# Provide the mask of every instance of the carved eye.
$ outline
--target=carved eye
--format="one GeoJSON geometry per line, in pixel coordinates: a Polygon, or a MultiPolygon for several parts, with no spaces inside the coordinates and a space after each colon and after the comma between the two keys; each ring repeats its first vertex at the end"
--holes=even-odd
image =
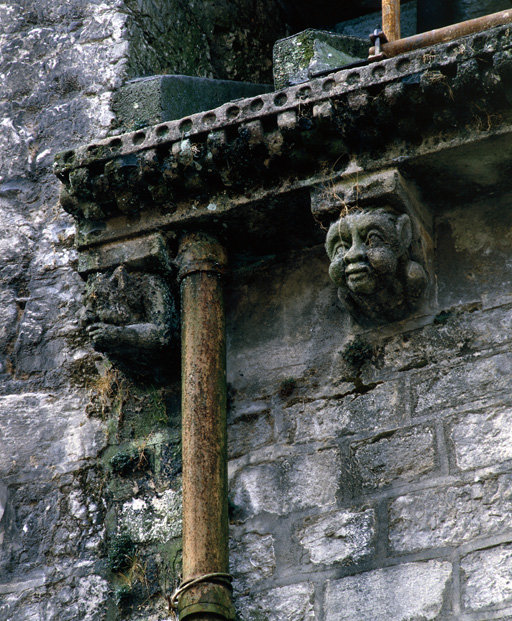
{"type": "Polygon", "coordinates": [[[347,243],[342,240],[337,244],[335,248],[334,255],[336,256],[342,254],[342,255],[346,253],[349,247],[347,243]]]}
{"type": "Polygon", "coordinates": [[[382,235],[377,231],[372,230],[368,233],[367,238],[367,245],[371,247],[385,243],[385,241],[382,235]]]}

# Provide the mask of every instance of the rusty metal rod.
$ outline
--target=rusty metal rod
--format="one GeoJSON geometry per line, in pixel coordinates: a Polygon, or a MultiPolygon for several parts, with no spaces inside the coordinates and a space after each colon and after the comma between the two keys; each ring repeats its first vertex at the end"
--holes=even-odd
{"type": "Polygon", "coordinates": [[[382,0],[382,29],[388,41],[391,42],[400,39],[400,0],[382,0]]]}
{"type": "Polygon", "coordinates": [[[178,596],[179,620],[202,621],[207,619],[232,620],[234,616],[228,570],[227,444],[226,411],[225,325],[222,283],[222,276],[227,264],[225,249],[214,238],[201,233],[185,235],[180,244],[178,259],[181,290],[182,342],[182,445],[183,469],[183,582],[195,581],[178,596]]]}
{"type": "MultiPolygon", "coordinates": [[[[503,11],[455,24],[395,41],[382,44],[381,49],[385,57],[391,57],[435,44],[447,42],[451,40],[512,22],[512,9],[503,11]]],[[[375,47],[371,47],[369,53],[371,58],[375,53],[375,47]]]]}

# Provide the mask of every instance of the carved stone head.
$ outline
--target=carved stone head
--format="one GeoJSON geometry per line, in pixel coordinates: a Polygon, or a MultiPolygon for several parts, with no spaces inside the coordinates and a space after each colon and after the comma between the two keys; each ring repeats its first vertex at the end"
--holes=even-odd
{"type": "Polygon", "coordinates": [[[359,323],[379,322],[402,319],[415,309],[427,285],[427,275],[421,264],[412,258],[413,232],[410,217],[406,214],[400,214],[385,208],[367,208],[352,210],[332,225],[327,233],[326,249],[331,262],[329,270],[330,277],[339,288],[339,297],[359,323]]]}

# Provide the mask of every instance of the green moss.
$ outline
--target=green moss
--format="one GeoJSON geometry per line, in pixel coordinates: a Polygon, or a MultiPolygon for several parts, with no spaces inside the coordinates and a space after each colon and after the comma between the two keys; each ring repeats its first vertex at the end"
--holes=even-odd
{"type": "Polygon", "coordinates": [[[358,368],[362,367],[365,363],[372,359],[375,353],[374,348],[371,344],[361,337],[357,337],[347,344],[342,354],[344,360],[353,367],[358,368]]]}
{"type": "Polygon", "coordinates": [[[132,590],[129,585],[124,584],[119,586],[115,589],[114,595],[114,599],[116,604],[119,608],[124,608],[132,604],[133,600],[133,595],[132,590]]]}
{"type": "Polygon", "coordinates": [[[310,31],[306,30],[296,36],[296,45],[298,48],[300,43],[300,49],[304,60],[307,66],[312,59],[314,55],[314,50],[313,39],[310,31]]]}
{"type": "Polygon", "coordinates": [[[434,324],[443,324],[447,322],[453,314],[452,311],[441,311],[434,319],[434,324]]]}
{"type": "Polygon", "coordinates": [[[135,469],[136,465],[136,459],[134,454],[129,452],[120,451],[111,458],[110,463],[111,468],[114,473],[121,476],[125,476],[131,473],[135,469]]]}
{"type": "Polygon", "coordinates": [[[110,539],[108,553],[108,566],[113,573],[118,573],[127,570],[131,567],[136,550],[135,545],[130,536],[126,533],[122,533],[114,536],[110,539]]]}
{"type": "Polygon", "coordinates": [[[144,471],[150,464],[150,458],[149,451],[145,448],[142,447],[137,450],[120,450],[111,457],[110,462],[110,466],[113,473],[122,476],[128,476],[138,471],[144,471]]]}
{"type": "Polygon", "coordinates": [[[165,401],[161,391],[154,387],[152,387],[142,394],[142,401],[140,410],[133,419],[133,429],[135,437],[146,437],[158,428],[168,424],[168,416],[165,401]]]}
{"type": "Polygon", "coordinates": [[[159,577],[162,593],[171,594],[180,583],[180,577],[182,573],[182,542],[181,538],[176,538],[168,541],[157,546],[157,560],[159,577]]]}

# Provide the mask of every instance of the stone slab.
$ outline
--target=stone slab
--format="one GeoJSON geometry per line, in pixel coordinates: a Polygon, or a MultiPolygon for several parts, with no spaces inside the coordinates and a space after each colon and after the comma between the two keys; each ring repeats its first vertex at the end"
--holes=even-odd
{"type": "Polygon", "coordinates": [[[409,621],[415,619],[429,620],[437,619],[443,605],[444,596],[451,576],[451,564],[447,562],[431,561],[427,563],[413,563],[373,571],[328,582],[325,599],[325,621],[374,621],[379,618],[388,621],[409,621]]]}
{"type": "Polygon", "coordinates": [[[159,75],[135,79],[128,82],[118,90],[113,99],[113,110],[116,115],[119,126],[124,131],[132,131],[147,126],[178,119],[219,106],[229,101],[272,91],[271,85],[257,84],[227,80],[219,80],[182,75],[159,75]]]}
{"type": "Polygon", "coordinates": [[[454,449],[457,466],[463,470],[487,466],[512,459],[512,430],[510,425],[511,415],[511,410],[509,406],[497,406],[469,412],[464,416],[459,415],[453,423],[450,436],[454,449]]]}
{"type": "Polygon", "coordinates": [[[478,400],[488,396],[496,396],[506,394],[509,390],[512,367],[512,360],[509,354],[500,353],[491,357],[468,361],[448,369],[438,369],[433,373],[418,377],[413,388],[415,395],[415,414],[418,416],[434,414],[438,417],[442,412],[443,408],[458,407],[465,403],[471,404],[478,400]]]}
{"type": "Polygon", "coordinates": [[[361,512],[341,511],[324,515],[319,519],[307,520],[303,528],[297,533],[301,544],[308,552],[311,560],[314,564],[326,564],[341,563],[345,565],[353,564],[374,553],[375,520],[374,511],[370,509],[361,512]]]}
{"type": "Polygon", "coordinates": [[[77,270],[82,277],[91,273],[123,265],[130,268],[139,270],[160,272],[165,274],[171,272],[171,264],[164,238],[158,233],[118,243],[108,244],[80,253],[77,270]]]}
{"type": "Polygon", "coordinates": [[[406,181],[396,168],[389,168],[377,172],[359,173],[353,176],[348,176],[327,185],[318,186],[311,189],[311,208],[315,218],[323,222],[337,218],[347,209],[367,207],[392,207],[401,212],[408,213],[413,220],[417,220],[420,224],[421,232],[426,239],[425,243],[430,246],[433,227],[432,214],[418,201],[416,188],[410,182],[406,181]]]}
{"type": "Polygon", "coordinates": [[[349,394],[345,398],[327,399],[320,399],[303,403],[299,402],[289,407],[284,410],[286,418],[293,430],[293,441],[322,440],[346,434],[356,433],[367,430],[376,431],[391,426],[404,424],[408,419],[408,413],[409,405],[407,392],[400,381],[394,382],[390,381],[379,385],[364,394],[349,394]]]}
{"type": "Polygon", "coordinates": [[[434,431],[431,427],[422,427],[418,426],[394,431],[360,441],[351,444],[351,453],[356,464],[365,488],[380,488],[395,482],[412,481],[419,478],[434,469],[436,464],[435,436],[434,431]]]}
{"type": "Polygon", "coordinates": [[[261,513],[271,513],[280,515],[310,507],[326,507],[335,505],[340,467],[339,452],[333,449],[329,449],[310,455],[301,455],[245,468],[234,476],[230,484],[230,489],[235,507],[243,510],[246,516],[257,515],[261,513]]]}
{"type": "Polygon", "coordinates": [[[484,480],[469,484],[436,489],[431,489],[402,496],[391,503],[389,513],[389,521],[390,543],[393,550],[399,552],[408,552],[450,545],[458,545],[477,537],[497,535],[510,526],[512,483],[512,476],[508,474],[484,480]]]}
{"type": "Polygon", "coordinates": [[[475,611],[492,606],[501,606],[512,602],[512,546],[511,544],[479,551],[469,554],[462,559],[461,565],[463,580],[463,602],[465,607],[475,611]]]}
{"type": "Polygon", "coordinates": [[[235,603],[241,621],[265,621],[269,620],[276,621],[314,621],[315,617],[312,599],[314,592],[314,586],[310,583],[300,583],[287,586],[279,587],[263,593],[259,593],[251,597],[238,598],[235,603]]]}
{"type": "Polygon", "coordinates": [[[239,593],[250,591],[256,583],[270,577],[274,574],[276,567],[276,561],[274,547],[274,537],[270,534],[261,534],[257,532],[247,532],[239,539],[230,538],[230,565],[232,569],[234,577],[234,590],[239,593]]]}
{"type": "Polygon", "coordinates": [[[369,46],[368,42],[363,39],[319,30],[308,29],[304,31],[276,42],[273,53],[274,71],[274,83],[277,90],[293,85],[308,81],[311,77],[319,72],[338,68],[358,62],[367,58],[369,46]]]}

